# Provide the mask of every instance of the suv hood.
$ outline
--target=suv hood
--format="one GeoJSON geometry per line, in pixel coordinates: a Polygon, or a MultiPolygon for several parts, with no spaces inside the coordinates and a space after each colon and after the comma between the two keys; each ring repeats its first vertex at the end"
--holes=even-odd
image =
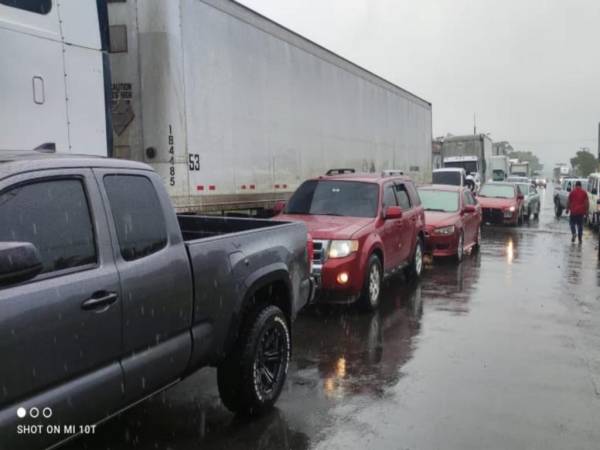
{"type": "Polygon", "coordinates": [[[343,217],[322,215],[309,215],[283,214],[275,217],[276,220],[301,221],[305,223],[311,236],[316,239],[350,239],[355,234],[375,220],[374,218],[343,217]]]}
{"type": "Polygon", "coordinates": [[[516,206],[517,202],[515,198],[499,198],[481,197],[477,197],[478,201],[482,208],[492,208],[499,209],[506,208],[512,206],[516,206]]]}

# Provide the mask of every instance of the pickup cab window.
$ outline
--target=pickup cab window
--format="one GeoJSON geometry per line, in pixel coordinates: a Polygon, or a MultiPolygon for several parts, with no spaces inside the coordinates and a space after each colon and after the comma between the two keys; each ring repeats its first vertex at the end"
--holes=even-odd
{"type": "Polygon", "coordinates": [[[122,257],[127,261],[135,260],[150,255],[165,247],[167,240],[166,226],[161,207],[154,187],[148,178],[135,175],[106,175],[104,179],[104,184],[109,201],[122,257]]]}
{"type": "Polygon", "coordinates": [[[42,273],[48,273],[96,263],[97,259],[94,231],[87,200],[82,182],[78,179],[59,179],[20,185],[0,194],[0,241],[21,241],[33,243],[39,252],[43,266],[42,273]]]}

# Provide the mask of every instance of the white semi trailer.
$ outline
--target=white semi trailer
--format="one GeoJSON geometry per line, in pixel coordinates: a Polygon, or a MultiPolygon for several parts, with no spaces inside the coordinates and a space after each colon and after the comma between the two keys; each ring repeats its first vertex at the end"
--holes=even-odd
{"type": "MultiPolygon", "coordinates": [[[[39,58],[53,71],[53,84],[46,83],[43,89],[46,101],[44,117],[29,115],[38,105],[32,101],[32,78],[43,72],[39,60],[15,73],[0,72],[0,84],[8,79],[21,88],[13,104],[25,104],[17,117],[9,112],[12,102],[0,104],[0,117],[7,129],[24,129],[36,117],[36,132],[23,141],[21,133],[0,137],[0,148],[32,148],[50,141],[58,152],[103,154],[146,162],[154,167],[162,177],[177,208],[182,211],[258,210],[271,207],[277,199],[285,199],[304,179],[326,173],[329,168],[348,167],[362,171],[401,170],[424,182],[431,176],[431,104],[235,2],[226,0],[130,0],[126,1],[86,0],[41,0],[49,10],[44,15],[14,7],[14,0],[0,0],[0,29],[12,26],[14,14],[23,23],[31,22],[35,29],[41,17],[52,22],[56,50],[52,57],[41,51],[42,40],[24,42],[16,59],[39,58]],[[69,53],[89,53],[88,60],[71,59],[69,53]]],[[[2,40],[2,56],[9,51],[2,40]]]]}

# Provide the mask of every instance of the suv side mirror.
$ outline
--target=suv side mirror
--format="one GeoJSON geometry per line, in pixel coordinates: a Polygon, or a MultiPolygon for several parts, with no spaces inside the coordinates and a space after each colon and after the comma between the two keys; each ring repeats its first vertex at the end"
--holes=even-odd
{"type": "Polygon", "coordinates": [[[398,219],[402,217],[402,210],[400,207],[396,206],[391,206],[386,208],[384,216],[385,219],[398,219]]]}
{"type": "Polygon", "coordinates": [[[276,215],[281,213],[284,210],[286,203],[285,201],[280,200],[276,202],[273,207],[273,210],[276,215]]]}
{"type": "Polygon", "coordinates": [[[33,244],[26,242],[0,242],[0,286],[4,286],[18,283],[29,280],[41,272],[43,267],[39,254],[36,248],[33,244]]]}
{"type": "Polygon", "coordinates": [[[476,211],[476,207],[473,205],[465,205],[463,208],[463,213],[475,213],[476,211]]]}
{"type": "Polygon", "coordinates": [[[517,196],[517,197],[519,200],[523,200],[524,199],[524,195],[521,193],[520,192],[517,196]]]}

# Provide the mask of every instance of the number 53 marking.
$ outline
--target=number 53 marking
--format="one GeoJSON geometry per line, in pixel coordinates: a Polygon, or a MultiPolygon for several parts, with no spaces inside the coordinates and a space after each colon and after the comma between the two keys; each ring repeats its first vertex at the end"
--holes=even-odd
{"type": "Polygon", "coordinates": [[[198,154],[189,154],[188,156],[188,160],[189,170],[192,171],[199,171],[200,169],[200,155],[198,154]]]}

